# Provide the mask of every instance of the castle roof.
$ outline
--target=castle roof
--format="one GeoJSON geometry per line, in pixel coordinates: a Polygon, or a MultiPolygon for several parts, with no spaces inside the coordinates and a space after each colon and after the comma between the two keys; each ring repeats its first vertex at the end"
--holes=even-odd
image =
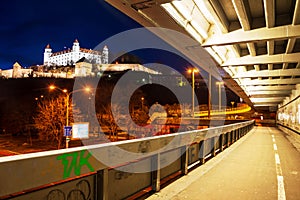
{"type": "MultiPolygon", "coordinates": [[[[92,54],[99,55],[101,55],[101,52],[100,51],[92,50],[93,49],[80,48],[80,52],[92,54]]],[[[52,53],[51,56],[51,57],[59,55],[69,53],[73,51],[70,49],[66,49],[68,50],[64,50],[52,53]]]]}
{"type": "Polygon", "coordinates": [[[100,55],[102,53],[100,51],[89,49],[84,48],[80,48],[80,51],[85,53],[96,54],[100,55]]]}
{"type": "Polygon", "coordinates": [[[71,49],[66,49],[68,50],[64,50],[57,52],[51,54],[51,57],[63,54],[72,52],[71,49]]]}
{"type": "Polygon", "coordinates": [[[50,44],[47,44],[46,48],[49,49],[51,49],[50,44]]]}
{"type": "Polygon", "coordinates": [[[13,66],[14,67],[22,68],[22,66],[17,62],[15,62],[13,66]]]}

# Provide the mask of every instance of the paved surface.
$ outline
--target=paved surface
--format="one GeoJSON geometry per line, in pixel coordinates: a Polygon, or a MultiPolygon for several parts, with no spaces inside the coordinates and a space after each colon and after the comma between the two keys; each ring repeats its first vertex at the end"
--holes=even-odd
{"type": "MultiPolygon", "coordinates": [[[[274,127],[255,127],[252,131],[223,152],[203,165],[192,171],[187,175],[181,178],[164,188],[159,192],[148,198],[148,200],[161,199],[173,199],[178,200],[187,199],[191,200],[206,199],[214,199],[218,200],[223,199],[252,199],[276,199],[285,200],[300,199],[300,153],[287,138],[287,135],[274,127]]],[[[296,137],[300,137],[298,134],[296,137]]]]}

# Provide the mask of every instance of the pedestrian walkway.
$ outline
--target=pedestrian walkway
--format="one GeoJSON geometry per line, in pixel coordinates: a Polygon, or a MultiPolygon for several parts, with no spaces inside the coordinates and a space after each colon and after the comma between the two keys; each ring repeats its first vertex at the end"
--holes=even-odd
{"type": "Polygon", "coordinates": [[[300,153],[291,143],[287,138],[286,134],[274,127],[256,127],[245,136],[223,152],[196,169],[162,189],[161,191],[149,197],[148,200],[163,199],[172,199],[179,200],[186,199],[193,200],[206,199],[214,199],[218,200],[223,199],[250,199],[274,199],[285,200],[300,199],[300,153]]]}

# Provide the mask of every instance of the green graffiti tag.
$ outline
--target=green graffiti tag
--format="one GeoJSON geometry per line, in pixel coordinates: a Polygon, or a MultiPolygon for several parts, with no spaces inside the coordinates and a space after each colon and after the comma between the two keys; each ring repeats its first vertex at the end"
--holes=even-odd
{"type": "Polygon", "coordinates": [[[57,160],[62,160],[62,164],[64,165],[64,169],[63,178],[69,178],[73,169],[74,169],[74,174],[78,176],[79,175],[81,174],[81,168],[85,165],[88,167],[91,172],[95,171],[91,164],[90,164],[88,160],[91,156],[92,154],[86,150],[81,150],[83,151],[77,152],[68,153],[61,155],[60,154],[57,158],[57,160]],[[84,157],[85,152],[88,152],[86,156],[84,157]],[[79,159],[78,161],[78,157],[79,155],[79,159]],[[70,158],[72,159],[67,159],[70,158]],[[80,156],[79,154],[80,152],[80,156]]]}

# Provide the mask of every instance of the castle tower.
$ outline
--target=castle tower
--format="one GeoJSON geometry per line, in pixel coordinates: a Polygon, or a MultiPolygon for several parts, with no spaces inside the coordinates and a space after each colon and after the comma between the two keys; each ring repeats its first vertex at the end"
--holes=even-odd
{"type": "Polygon", "coordinates": [[[102,52],[102,63],[104,64],[108,64],[109,55],[107,54],[109,54],[108,47],[105,45],[102,52]]]}
{"type": "Polygon", "coordinates": [[[78,41],[76,38],[75,41],[73,43],[72,51],[73,57],[72,55],[72,60],[74,63],[78,61],[80,59],[79,54],[80,50],[80,46],[78,41]]]}
{"type": "Polygon", "coordinates": [[[18,78],[22,77],[22,74],[21,69],[22,69],[21,65],[17,62],[13,65],[13,69],[12,78],[18,78]]]}
{"type": "Polygon", "coordinates": [[[79,52],[80,50],[80,48],[79,43],[77,39],[75,39],[75,41],[73,43],[73,47],[72,48],[73,52],[79,52]]]}
{"type": "Polygon", "coordinates": [[[52,50],[49,44],[45,47],[44,56],[44,65],[49,66],[50,66],[50,57],[52,53],[52,50]]]}

